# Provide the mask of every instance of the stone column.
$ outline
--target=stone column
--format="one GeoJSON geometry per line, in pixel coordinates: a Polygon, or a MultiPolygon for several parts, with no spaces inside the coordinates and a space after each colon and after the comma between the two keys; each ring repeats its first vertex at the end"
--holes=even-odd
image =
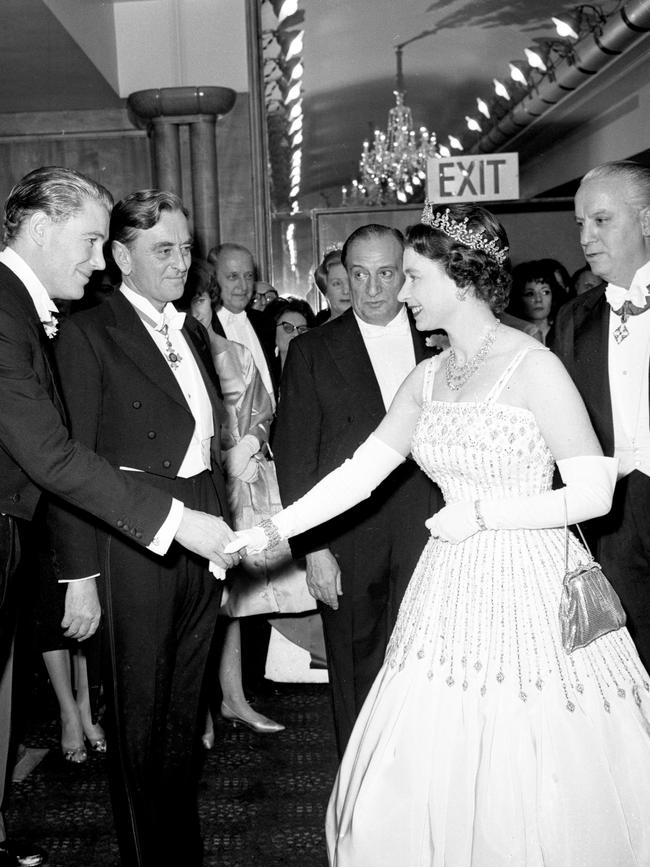
{"type": "Polygon", "coordinates": [[[193,224],[196,253],[205,258],[209,249],[219,243],[219,216],[216,135],[216,124],[218,117],[228,113],[234,105],[236,92],[228,88],[216,87],[177,87],[138,91],[129,96],[128,105],[138,121],[147,127],[152,141],[154,181],[156,187],[177,193],[188,204],[192,200],[193,224]],[[181,145],[181,127],[189,127],[189,153],[185,154],[181,145]],[[183,175],[191,179],[191,189],[183,189],[183,175]]]}
{"type": "Polygon", "coordinates": [[[210,248],[218,243],[219,236],[218,189],[215,118],[208,116],[204,116],[190,126],[190,150],[191,154],[194,227],[197,254],[205,258],[210,248]],[[203,239],[207,239],[207,247],[202,248],[203,239]]]}
{"type": "Polygon", "coordinates": [[[155,118],[151,124],[151,135],[155,184],[157,188],[170,191],[182,197],[182,180],[179,126],[175,121],[165,118],[155,118]]]}

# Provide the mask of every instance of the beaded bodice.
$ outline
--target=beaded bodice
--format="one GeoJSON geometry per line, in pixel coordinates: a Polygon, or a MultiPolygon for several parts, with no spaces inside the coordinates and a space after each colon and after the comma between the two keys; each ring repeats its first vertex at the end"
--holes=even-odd
{"type": "MultiPolygon", "coordinates": [[[[406,592],[387,652],[387,665],[400,671],[413,658],[425,668],[427,679],[483,697],[506,692],[524,703],[551,688],[571,713],[586,699],[600,701],[608,713],[614,700],[624,700],[632,688],[650,693],[650,685],[634,659],[628,634],[621,629],[568,656],[562,648],[557,615],[565,566],[565,529],[552,527],[538,530],[523,529],[478,531],[457,545],[431,536],[406,592]]],[[[426,473],[439,485],[447,503],[534,495],[551,489],[555,461],[530,410],[506,405],[498,399],[524,354],[524,349],[510,364],[483,401],[450,403],[431,399],[433,380],[442,357],[430,360],[424,378],[422,410],[412,438],[412,454],[426,473]]],[[[573,535],[569,536],[568,564],[573,570],[587,555],[573,535]]]]}
{"type": "Polygon", "coordinates": [[[530,495],[551,489],[554,461],[532,413],[528,410],[499,403],[498,398],[507,379],[520,359],[516,358],[484,401],[451,403],[431,400],[429,396],[437,365],[435,358],[430,362],[425,377],[423,408],[412,441],[413,456],[422,468],[440,487],[447,503],[486,497],[498,498],[516,495],[530,495]]]}

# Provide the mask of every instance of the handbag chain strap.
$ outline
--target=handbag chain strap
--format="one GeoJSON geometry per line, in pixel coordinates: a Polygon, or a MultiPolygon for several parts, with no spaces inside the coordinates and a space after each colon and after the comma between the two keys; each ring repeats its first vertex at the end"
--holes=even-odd
{"type": "MultiPolygon", "coordinates": [[[[565,575],[568,571],[569,539],[568,516],[565,491],[563,491],[564,513],[565,545],[565,575]]],[[[592,553],[579,524],[577,522],[575,526],[577,530],[584,547],[589,555],[590,559],[594,560],[592,553]]]]}

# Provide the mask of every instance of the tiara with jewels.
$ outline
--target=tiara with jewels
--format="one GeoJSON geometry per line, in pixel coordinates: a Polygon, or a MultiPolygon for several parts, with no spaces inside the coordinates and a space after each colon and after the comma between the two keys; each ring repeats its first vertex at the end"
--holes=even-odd
{"type": "Polygon", "coordinates": [[[456,241],[472,249],[481,250],[501,265],[509,255],[509,247],[502,247],[497,239],[488,240],[483,237],[485,227],[475,231],[468,229],[468,217],[461,221],[456,221],[451,217],[449,207],[443,212],[438,211],[434,215],[434,205],[427,199],[420,222],[442,232],[456,241]]]}

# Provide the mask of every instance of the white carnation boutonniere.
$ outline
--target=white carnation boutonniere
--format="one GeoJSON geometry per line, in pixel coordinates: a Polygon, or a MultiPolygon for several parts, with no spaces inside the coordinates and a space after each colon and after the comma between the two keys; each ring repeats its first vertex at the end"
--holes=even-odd
{"type": "Polygon", "coordinates": [[[52,339],[56,336],[58,329],[58,321],[56,317],[52,315],[49,321],[42,322],[47,338],[52,339]]]}
{"type": "Polygon", "coordinates": [[[425,340],[425,345],[430,349],[434,349],[434,354],[438,354],[449,348],[450,344],[447,334],[443,331],[437,331],[430,334],[425,340]]]}

